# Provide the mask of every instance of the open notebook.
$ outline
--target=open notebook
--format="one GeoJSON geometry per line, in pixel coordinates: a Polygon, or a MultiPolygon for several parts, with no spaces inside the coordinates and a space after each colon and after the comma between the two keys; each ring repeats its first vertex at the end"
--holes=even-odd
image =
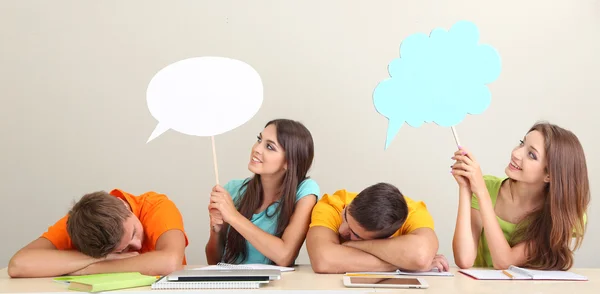
{"type": "Polygon", "coordinates": [[[346,275],[349,276],[359,276],[382,275],[396,275],[419,276],[455,276],[451,272],[447,272],[439,271],[436,267],[430,271],[419,272],[413,271],[402,271],[399,269],[395,271],[389,272],[347,272],[346,275]]]}
{"type": "Polygon", "coordinates": [[[285,267],[272,265],[262,264],[237,264],[239,265],[223,263],[219,263],[216,265],[212,265],[199,268],[194,268],[194,270],[212,270],[235,269],[242,269],[246,270],[251,269],[276,269],[282,272],[294,271],[295,269],[292,267],[285,267]]]}
{"type": "Polygon", "coordinates": [[[510,266],[508,270],[470,269],[458,270],[464,274],[480,280],[569,280],[588,281],[587,277],[566,271],[535,270],[522,268],[514,266],[510,266]]]}

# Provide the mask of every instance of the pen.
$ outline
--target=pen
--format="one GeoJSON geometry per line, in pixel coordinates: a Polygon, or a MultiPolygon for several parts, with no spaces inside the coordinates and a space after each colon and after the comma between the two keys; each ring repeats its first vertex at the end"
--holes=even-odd
{"type": "Polygon", "coordinates": [[[512,279],[515,277],[507,271],[506,270],[502,270],[503,274],[504,274],[510,278],[512,279]]]}

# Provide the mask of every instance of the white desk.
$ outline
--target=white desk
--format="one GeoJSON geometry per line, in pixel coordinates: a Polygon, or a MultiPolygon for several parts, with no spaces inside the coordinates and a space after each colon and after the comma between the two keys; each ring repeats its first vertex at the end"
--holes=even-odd
{"type": "MultiPolygon", "coordinates": [[[[304,292],[318,293],[369,292],[391,292],[424,293],[441,293],[445,294],[460,293],[556,293],[564,294],[600,293],[600,269],[572,269],[573,272],[587,276],[590,281],[483,281],[475,280],[458,272],[456,268],[450,269],[456,275],[452,277],[424,277],[430,286],[426,289],[391,289],[347,288],[343,286],[342,275],[335,275],[315,274],[309,265],[299,265],[294,272],[283,272],[281,280],[273,281],[257,290],[181,290],[186,292],[209,293],[217,292],[222,293],[229,293],[272,292],[285,293],[304,292]]],[[[48,293],[52,292],[75,293],[81,293],[67,290],[65,285],[53,282],[51,278],[21,279],[11,279],[7,274],[7,269],[0,270],[0,293],[48,293]]],[[[105,292],[105,293],[128,292],[128,294],[145,293],[150,293],[150,287],[142,287],[117,291],[105,292]]],[[[152,293],[166,293],[173,292],[173,290],[152,290],[152,293]]],[[[195,268],[200,266],[188,266],[188,268],[195,268]]]]}

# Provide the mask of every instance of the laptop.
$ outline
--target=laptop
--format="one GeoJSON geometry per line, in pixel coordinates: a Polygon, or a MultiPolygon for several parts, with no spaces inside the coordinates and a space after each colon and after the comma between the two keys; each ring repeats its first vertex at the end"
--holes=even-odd
{"type": "Polygon", "coordinates": [[[253,269],[249,270],[243,269],[203,270],[191,270],[180,270],[172,273],[166,277],[168,281],[211,282],[249,281],[260,281],[279,280],[281,277],[281,270],[261,269],[253,269]]]}

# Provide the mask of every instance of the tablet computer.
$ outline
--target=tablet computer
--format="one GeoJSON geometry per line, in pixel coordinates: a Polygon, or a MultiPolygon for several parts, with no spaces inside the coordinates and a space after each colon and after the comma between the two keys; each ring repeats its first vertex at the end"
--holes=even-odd
{"type": "Polygon", "coordinates": [[[430,287],[427,283],[423,278],[411,277],[383,276],[372,277],[366,276],[343,276],[344,286],[349,287],[376,288],[403,288],[407,289],[411,288],[416,289],[424,289],[430,287]]]}

